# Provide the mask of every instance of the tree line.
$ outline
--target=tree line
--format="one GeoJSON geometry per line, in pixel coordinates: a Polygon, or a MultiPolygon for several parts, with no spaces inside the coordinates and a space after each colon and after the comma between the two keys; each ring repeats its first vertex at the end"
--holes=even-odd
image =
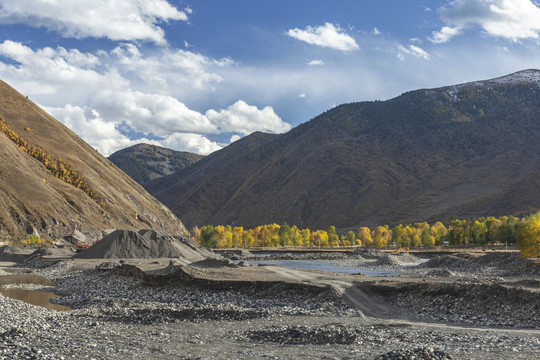
{"type": "MultiPolygon", "coordinates": [[[[49,172],[56,177],[64,182],[80,189],[84,192],[97,204],[103,208],[105,204],[102,199],[88,184],[86,179],[80,174],[68,163],[58,158],[54,158],[39,146],[30,146],[21,136],[16,133],[5,123],[4,119],[0,117],[0,132],[4,133],[6,136],[22,150],[35,159],[42,163],[49,172]]],[[[30,131],[29,127],[24,130],[30,131]]]]}
{"type": "Polygon", "coordinates": [[[425,222],[393,226],[383,225],[372,229],[368,227],[359,227],[356,231],[350,230],[345,233],[338,233],[334,225],[322,230],[301,229],[294,225],[290,227],[287,223],[280,225],[275,223],[259,226],[253,229],[248,229],[226,225],[195,227],[192,232],[193,240],[208,248],[240,248],[290,246],[301,247],[327,247],[360,246],[371,248],[399,247],[410,248],[432,248],[446,244],[450,246],[485,245],[501,243],[516,244],[519,228],[524,226],[526,219],[519,219],[513,216],[496,217],[485,217],[462,220],[452,220],[446,226],[441,222],[437,222],[431,225],[425,222]]]}

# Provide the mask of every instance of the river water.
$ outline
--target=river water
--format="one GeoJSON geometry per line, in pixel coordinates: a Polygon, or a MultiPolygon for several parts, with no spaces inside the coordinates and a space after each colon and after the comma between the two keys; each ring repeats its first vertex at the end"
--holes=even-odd
{"type": "Polygon", "coordinates": [[[32,274],[24,273],[15,273],[15,274],[0,276],[0,293],[5,296],[32,304],[54,310],[63,311],[72,310],[68,307],[51,303],[50,300],[55,297],[58,297],[53,292],[41,290],[42,289],[37,290],[21,287],[11,287],[5,288],[5,285],[20,284],[27,284],[36,285],[42,287],[50,287],[53,285],[51,281],[44,277],[32,274]]]}
{"type": "Polygon", "coordinates": [[[249,260],[248,263],[254,266],[258,266],[260,264],[273,265],[277,265],[291,268],[295,268],[309,270],[316,270],[328,272],[348,274],[356,274],[360,273],[371,276],[390,276],[399,274],[399,271],[389,270],[380,270],[368,269],[360,267],[346,266],[339,265],[331,263],[313,260],[249,260]]]}

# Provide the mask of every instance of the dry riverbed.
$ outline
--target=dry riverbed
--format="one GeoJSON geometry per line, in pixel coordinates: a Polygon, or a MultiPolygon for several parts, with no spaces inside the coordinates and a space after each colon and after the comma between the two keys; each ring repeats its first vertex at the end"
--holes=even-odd
{"type": "MultiPolygon", "coordinates": [[[[26,269],[50,279],[61,296],[55,302],[73,308],[69,311],[55,311],[0,296],[0,359],[319,359],[421,359],[535,359],[540,352],[540,282],[535,267],[501,256],[498,267],[485,258],[484,262],[472,259],[455,269],[452,264],[462,260],[441,258],[417,267],[397,268],[403,265],[371,261],[371,266],[404,270],[399,276],[379,277],[327,273],[274,266],[254,267],[237,267],[218,261],[191,266],[165,259],[130,260],[121,264],[117,261],[36,259],[26,264],[26,269]]],[[[354,262],[363,261],[359,257],[328,260],[354,262]]],[[[6,275],[14,267],[0,267],[0,275],[6,275]]]]}

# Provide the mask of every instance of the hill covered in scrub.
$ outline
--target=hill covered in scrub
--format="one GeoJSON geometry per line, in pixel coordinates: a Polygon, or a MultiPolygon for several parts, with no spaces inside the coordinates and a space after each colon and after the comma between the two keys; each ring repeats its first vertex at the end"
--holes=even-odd
{"type": "Polygon", "coordinates": [[[389,224],[491,215],[526,214],[540,207],[540,141],[540,70],[527,70],[499,78],[433,89],[415,90],[386,101],[360,102],[338,106],[282,135],[252,134],[194,164],[187,171],[151,181],[146,188],[183,219],[188,226],[211,224],[227,224],[250,227],[273,222],[315,228],[325,228],[332,225],[342,229],[389,224]]]}
{"type": "Polygon", "coordinates": [[[183,224],[164,206],[149,194],[138,184],[71,131],[4,82],[0,83],[0,239],[22,239],[37,232],[42,237],[56,238],[71,234],[74,230],[137,229],[151,228],[181,235],[185,230],[183,224]]]}
{"type": "Polygon", "coordinates": [[[108,159],[121,169],[127,174],[140,184],[143,185],[149,181],[157,178],[175,173],[180,171],[204,157],[204,156],[192,153],[176,151],[158,146],[146,144],[139,144],[120,150],[110,155],[108,159]]]}

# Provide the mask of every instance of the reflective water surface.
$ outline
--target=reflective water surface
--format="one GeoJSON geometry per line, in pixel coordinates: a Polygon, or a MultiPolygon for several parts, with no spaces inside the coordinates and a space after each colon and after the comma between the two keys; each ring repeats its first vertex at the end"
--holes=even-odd
{"type": "Polygon", "coordinates": [[[50,309],[61,311],[72,310],[68,307],[50,303],[51,298],[58,297],[52,292],[37,290],[33,290],[21,288],[4,288],[3,285],[16,284],[33,284],[45,286],[52,286],[52,283],[46,278],[37,275],[24,273],[10,275],[0,276],[0,293],[5,296],[32,304],[50,309]]]}
{"type": "Polygon", "coordinates": [[[359,267],[345,266],[324,262],[312,260],[249,260],[248,263],[254,266],[258,266],[259,264],[278,265],[293,268],[312,270],[318,270],[328,272],[351,274],[360,273],[372,276],[381,276],[396,275],[400,272],[391,270],[382,270],[367,269],[359,267]]]}

